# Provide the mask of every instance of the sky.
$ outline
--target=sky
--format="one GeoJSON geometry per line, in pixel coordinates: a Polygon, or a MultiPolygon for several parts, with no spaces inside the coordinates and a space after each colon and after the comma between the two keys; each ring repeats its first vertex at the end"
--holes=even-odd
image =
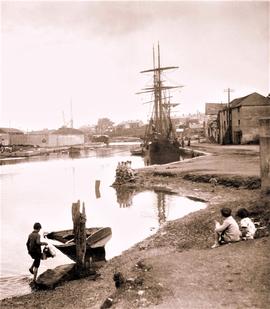
{"type": "Polygon", "coordinates": [[[149,95],[136,95],[141,89],[151,85],[152,79],[151,74],[141,74],[140,71],[153,68],[152,51],[159,41],[162,66],[179,66],[177,70],[167,71],[164,77],[168,84],[185,86],[171,92],[171,103],[180,103],[173,112],[173,116],[205,111],[205,103],[227,102],[227,94],[224,90],[231,87],[231,99],[257,92],[265,96],[269,93],[269,66],[270,62],[269,35],[270,2],[246,1],[112,1],[75,1],[1,1],[1,84],[0,127],[12,127],[24,130],[55,129],[67,124],[72,115],[74,127],[96,124],[99,118],[108,118],[116,123],[129,120],[141,120],[145,122],[150,118],[151,105],[144,102],[152,100],[149,95]]]}

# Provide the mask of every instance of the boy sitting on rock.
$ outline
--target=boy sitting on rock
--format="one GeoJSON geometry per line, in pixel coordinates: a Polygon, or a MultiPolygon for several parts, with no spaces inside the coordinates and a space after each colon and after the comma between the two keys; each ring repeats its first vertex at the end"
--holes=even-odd
{"type": "Polygon", "coordinates": [[[225,218],[222,224],[218,223],[220,222],[215,221],[215,242],[213,246],[210,248],[214,248],[218,247],[223,244],[239,241],[241,236],[241,232],[237,223],[233,217],[231,215],[231,209],[229,208],[222,208],[221,211],[221,215],[225,218]]]}

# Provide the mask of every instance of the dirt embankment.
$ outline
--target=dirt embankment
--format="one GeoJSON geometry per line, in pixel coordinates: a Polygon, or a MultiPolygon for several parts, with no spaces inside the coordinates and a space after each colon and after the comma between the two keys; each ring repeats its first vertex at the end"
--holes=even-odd
{"type": "Polygon", "coordinates": [[[1,302],[1,308],[98,308],[102,307],[123,308],[199,308],[269,308],[270,304],[269,292],[270,288],[270,238],[268,237],[270,228],[270,198],[261,195],[259,173],[259,155],[257,146],[238,147],[224,147],[216,145],[199,145],[199,149],[212,154],[210,155],[172,164],[141,169],[136,176],[136,182],[129,186],[138,191],[147,189],[164,190],[197,199],[207,201],[208,205],[206,209],[190,214],[184,218],[166,223],[156,234],[109,261],[100,271],[101,276],[95,281],[85,279],[64,284],[53,291],[43,291],[20,297],[5,300],[1,302]],[[209,249],[214,240],[213,232],[214,220],[221,221],[220,212],[221,207],[230,207],[235,215],[237,208],[244,207],[251,211],[251,216],[260,226],[257,239],[224,246],[216,249],[209,249]],[[113,275],[120,271],[124,279],[120,289],[116,289],[113,275]],[[219,183],[213,193],[209,178],[214,175],[219,183]]]}

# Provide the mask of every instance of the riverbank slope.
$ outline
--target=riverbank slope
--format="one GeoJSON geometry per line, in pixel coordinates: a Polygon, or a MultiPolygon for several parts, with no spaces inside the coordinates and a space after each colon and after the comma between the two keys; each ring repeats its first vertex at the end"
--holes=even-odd
{"type": "Polygon", "coordinates": [[[270,245],[269,231],[270,209],[269,199],[261,195],[260,190],[259,150],[258,146],[224,146],[205,144],[198,144],[191,147],[210,154],[184,161],[161,166],[147,167],[139,170],[135,182],[132,186],[139,190],[149,189],[164,190],[207,201],[209,205],[206,209],[190,214],[184,218],[168,222],[154,235],[106,263],[99,271],[101,275],[95,282],[85,279],[66,283],[52,291],[41,291],[27,295],[4,300],[0,303],[2,308],[99,308],[108,297],[106,304],[114,308],[225,308],[268,308],[270,304],[269,294],[270,286],[270,263],[269,259],[270,245]],[[214,220],[221,221],[220,212],[221,207],[230,207],[234,212],[241,207],[249,209],[252,217],[260,226],[259,235],[257,239],[224,246],[210,250],[214,240],[213,232],[214,220]],[[113,275],[120,271],[127,280],[120,289],[116,289],[113,275]],[[213,193],[209,180],[213,175],[219,182],[213,193]]]}

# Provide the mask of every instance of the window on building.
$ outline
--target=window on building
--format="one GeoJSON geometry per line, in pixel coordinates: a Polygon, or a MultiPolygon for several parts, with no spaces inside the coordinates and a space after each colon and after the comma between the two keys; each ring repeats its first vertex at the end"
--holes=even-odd
{"type": "Polygon", "coordinates": [[[238,126],[240,126],[240,118],[238,121],[238,126]]]}

